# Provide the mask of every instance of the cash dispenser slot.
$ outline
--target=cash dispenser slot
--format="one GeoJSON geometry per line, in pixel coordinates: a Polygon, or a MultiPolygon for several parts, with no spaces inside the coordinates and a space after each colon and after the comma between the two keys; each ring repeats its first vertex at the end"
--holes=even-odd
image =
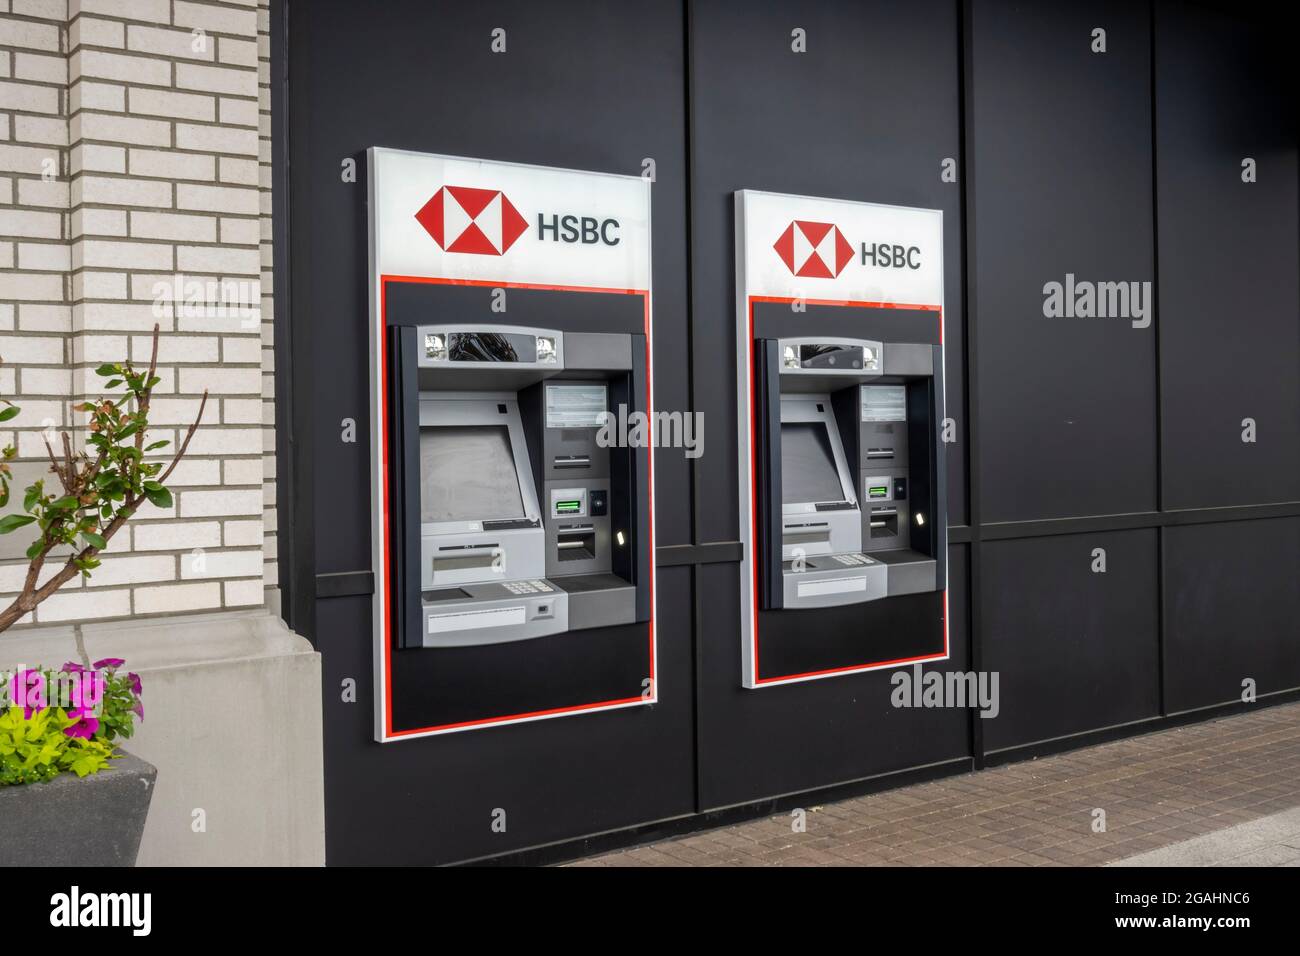
{"type": "Polygon", "coordinates": [[[590,561],[595,559],[597,552],[595,528],[590,526],[584,527],[570,527],[557,529],[556,544],[556,557],[559,562],[574,561],[590,561]]]}
{"type": "Polygon", "coordinates": [[[392,599],[395,642],[399,648],[439,648],[503,643],[649,620],[649,507],[644,448],[601,448],[595,437],[612,403],[644,408],[644,338],[637,335],[469,325],[390,326],[388,333],[390,433],[392,440],[391,494],[399,515],[392,525],[392,599]]]}

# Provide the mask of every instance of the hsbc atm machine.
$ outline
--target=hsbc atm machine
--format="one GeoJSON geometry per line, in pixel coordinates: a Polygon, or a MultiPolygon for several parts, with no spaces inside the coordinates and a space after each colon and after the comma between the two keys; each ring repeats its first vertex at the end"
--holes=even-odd
{"type": "Polygon", "coordinates": [[[651,413],[651,350],[649,183],[639,178],[374,148],[369,153],[372,277],[371,354],[372,546],[376,740],[385,742],[656,703],[651,447],[631,444],[608,422],[651,413]]]}
{"type": "Polygon", "coordinates": [[[396,646],[403,648],[438,648],[513,642],[580,629],[631,623],[638,619],[638,578],[630,544],[646,515],[638,514],[637,480],[626,449],[605,447],[597,440],[611,403],[636,406],[631,336],[468,324],[390,327],[394,501],[403,517],[393,530],[393,578],[400,585],[394,605],[396,646]]]}
{"type": "Polygon", "coordinates": [[[945,491],[944,487],[941,214],[933,211],[743,191],[737,195],[738,315],[742,569],[742,681],[749,688],[944,658],[947,654],[945,491]]]}

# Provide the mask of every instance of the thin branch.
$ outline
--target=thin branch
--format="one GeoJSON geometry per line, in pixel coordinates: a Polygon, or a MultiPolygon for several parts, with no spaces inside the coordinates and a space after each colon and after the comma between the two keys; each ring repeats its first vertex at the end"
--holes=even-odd
{"type": "Polygon", "coordinates": [[[51,471],[55,473],[59,480],[65,491],[69,491],[70,479],[64,472],[61,467],[55,452],[50,442],[47,434],[43,432],[42,436],[51,464],[51,471]]]}
{"type": "Polygon", "coordinates": [[[186,452],[191,439],[202,418],[209,392],[205,389],[202,398],[199,410],[195,420],[189,427],[182,443],[170,464],[158,479],[159,483],[165,482],[186,452]]]}

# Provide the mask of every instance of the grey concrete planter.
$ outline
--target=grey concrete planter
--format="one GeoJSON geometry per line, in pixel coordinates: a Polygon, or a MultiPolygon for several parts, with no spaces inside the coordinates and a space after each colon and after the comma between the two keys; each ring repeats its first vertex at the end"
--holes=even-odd
{"type": "Polygon", "coordinates": [[[134,866],[157,775],[156,767],[128,754],[111,762],[110,768],[82,779],[69,772],[44,783],[0,787],[0,867],[35,866],[134,866]]]}

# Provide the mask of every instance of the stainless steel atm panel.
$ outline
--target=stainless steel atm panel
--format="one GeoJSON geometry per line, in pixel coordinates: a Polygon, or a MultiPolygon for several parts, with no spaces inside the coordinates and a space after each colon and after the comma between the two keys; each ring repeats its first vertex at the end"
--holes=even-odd
{"type": "Polygon", "coordinates": [[[598,438],[612,399],[628,400],[632,390],[631,336],[474,325],[395,327],[390,332],[391,405],[396,439],[393,500],[400,508],[394,536],[394,613],[398,646],[432,648],[501,643],[638,621],[647,603],[639,590],[644,572],[630,556],[636,529],[645,525],[648,503],[642,500],[629,449],[605,447],[598,438]],[[582,368],[565,366],[572,355],[582,368]]]}
{"type": "Polygon", "coordinates": [[[770,609],[840,606],[942,588],[942,560],[931,520],[940,508],[936,475],[939,394],[934,347],[835,337],[808,336],[755,342],[762,467],[759,476],[759,548],[762,607],[770,609]]]}

